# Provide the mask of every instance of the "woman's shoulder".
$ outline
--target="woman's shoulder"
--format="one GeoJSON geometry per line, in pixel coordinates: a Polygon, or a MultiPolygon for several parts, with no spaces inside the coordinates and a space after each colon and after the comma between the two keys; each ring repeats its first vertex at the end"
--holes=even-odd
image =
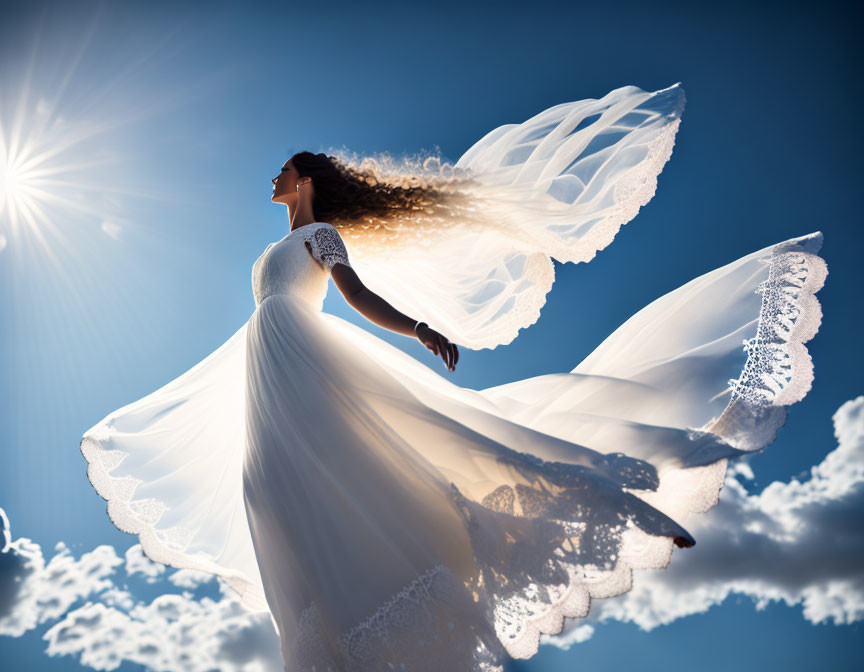
{"type": "Polygon", "coordinates": [[[328,222],[316,221],[299,227],[300,231],[308,236],[318,230],[323,229],[335,229],[335,227],[328,222]]]}
{"type": "Polygon", "coordinates": [[[341,238],[341,233],[340,228],[328,222],[319,221],[300,227],[306,229],[306,237],[310,237],[314,235],[318,237],[341,238]]]}

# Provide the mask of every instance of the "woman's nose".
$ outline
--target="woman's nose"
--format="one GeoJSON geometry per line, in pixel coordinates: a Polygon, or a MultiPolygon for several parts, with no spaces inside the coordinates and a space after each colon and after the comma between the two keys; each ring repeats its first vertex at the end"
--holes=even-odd
{"type": "Polygon", "coordinates": [[[271,183],[275,186],[276,182],[278,179],[278,177],[275,177],[271,179],[271,183]]]}

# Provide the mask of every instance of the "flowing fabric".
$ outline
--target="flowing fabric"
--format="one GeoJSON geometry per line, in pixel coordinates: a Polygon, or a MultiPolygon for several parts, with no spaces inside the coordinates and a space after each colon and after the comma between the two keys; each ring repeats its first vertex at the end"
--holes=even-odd
{"type": "Polygon", "coordinates": [[[371,670],[404,663],[407,669],[498,670],[503,649],[514,657],[531,657],[542,633],[560,633],[565,618],[586,616],[592,598],[613,596],[631,588],[633,569],[668,565],[675,536],[692,540],[683,525],[689,513],[705,511],[717,502],[727,458],[765,446],[782,423],[786,405],[801,398],[809,388],[813,370],[804,344],[817,330],[821,316],[814,295],[826,277],[818,233],[758,251],[688,283],[636,313],[572,372],[541,376],[479,391],[457,387],[407,354],[340,318],[320,312],[328,275],[302,244],[318,228],[335,228],[319,223],[302,227],[268,249],[256,265],[258,307],[248,323],[211,356],[169,385],[107,417],[85,435],[82,445],[90,478],[119,528],[138,534],[145,552],[156,561],[222,574],[250,609],[269,609],[278,627],[287,670],[371,670]]]}
{"type": "Polygon", "coordinates": [[[654,301],[623,324],[575,369],[476,391],[456,386],[412,357],[353,324],[321,311],[334,263],[355,263],[335,226],[320,221],[300,227],[266,249],[253,266],[254,314],[218,350],[168,385],[110,414],[85,434],[81,443],[90,482],[108,502],[108,515],[119,528],[138,535],[145,553],[157,562],[219,574],[238,592],[245,608],[271,613],[288,672],[407,670],[500,671],[506,655],[525,659],[537,652],[540,635],[560,633],[566,619],[586,616],[593,598],[614,596],[631,589],[634,569],[667,567],[676,537],[694,542],[684,526],[688,517],[717,503],[728,459],[767,446],[785,420],[785,408],[808,392],[814,372],[805,344],[816,333],[822,316],[815,295],[827,277],[819,233],[792,239],[742,257],[654,301]]]}
{"type": "Polygon", "coordinates": [[[401,311],[426,322],[462,347],[473,349],[492,348],[511,342],[520,330],[536,322],[554,281],[553,260],[578,263],[592,260],[655,194],[658,176],[670,158],[686,101],[681,83],[650,93],[631,85],[619,88],[598,99],[581,100],[553,106],[520,124],[506,124],[486,134],[455,163],[455,173],[472,181],[461,190],[473,204],[458,222],[421,219],[411,223],[409,231],[389,228],[344,232],[353,265],[365,284],[401,311]]]}

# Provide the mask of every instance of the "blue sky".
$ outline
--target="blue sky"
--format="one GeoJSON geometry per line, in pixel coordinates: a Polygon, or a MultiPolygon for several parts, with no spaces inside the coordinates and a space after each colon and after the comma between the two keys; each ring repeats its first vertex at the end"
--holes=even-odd
{"type": "MultiPolygon", "coordinates": [[[[830,276],[820,295],[824,324],[809,346],[816,372],[812,391],[794,407],[776,442],[750,459],[739,475],[740,489],[723,489],[730,506],[706,521],[705,538],[720,541],[723,523],[740,523],[768,486],[793,502],[795,481],[828,483],[835,473],[809,471],[840,448],[855,472],[857,406],[836,419],[848,440],[835,438],[834,411],[861,394],[860,227],[860,22],[835,3],[730,3],[703,7],[698,3],[538,3],[273,3],[22,3],[6,10],[0,29],[0,115],[5,130],[19,116],[44,152],[80,137],[55,158],[65,180],[38,231],[21,232],[0,215],[0,371],[0,425],[3,429],[0,506],[8,516],[11,539],[29,538],[48,560],[58,552],[71,562],[107,543],[124,564],[103,553],[94,573],[146,603],[183,587],[130,552],[136,538],[115,530],[87,479],[78,444],[81,434],[111,411],[149,393],[199,362],[244,323],[253,309],[250,266],[266,245],[289,232],[285,209],[269,203],[270,178],[294,151],[345,147],[358,153],[439,150],[453,161],[490,129],[525,119],[556,103],[600,96],[627,83],[651,91],[682,81],[688,100],[671,161],[661,174],[657,195],[590,264],[556,264],[557,280],[539,321],[506,348],[463,352],[452,381],[474,389],[573,368],[616,327],[646,304],[700,274],[775,242],[821,229],[830,276]],[[53,119],[46,131],[37,132],[41,118],[53,119]]],[[[613,612],[566,650],[549,645],[511,670],[653,668],[699,661],[700,669],[816,668],[861,669],[860,618],[864,611],[861,484],[855,482],[818,506],[837,546],[817,547],[802,567],[767,542],[740,549],[742,575],[718,584],[710,557],[676,553],[664,579],[655,579],[650,612],[613,612]],[[679,605],[656,601],[662,585],[682,585],[679,605]],[[838,591],[858,606],[838,624],[838,591]]],[[[42,635],[68,613],[100,598],[102,588],[86,586],[65,611],[15,637],[0,637],[0,655],[16,669],[87,670],[75,651],[49,658],[42,635]]],[[[332,286],[324,309],[364,327],[433,366],[434,358],[417,343],[377,328],[353,311],[332,286]]],[[[251,636],[231,643],[230,657],[273,642],[251,636]]],[[[223,596],[214,584],[193,585],[192,600],[223,596]]],[[[0,580],[18,567],[8,557],[0,563],[0,580]]],[[[118,670],[144,669],[127,661],[118,670]]]]}

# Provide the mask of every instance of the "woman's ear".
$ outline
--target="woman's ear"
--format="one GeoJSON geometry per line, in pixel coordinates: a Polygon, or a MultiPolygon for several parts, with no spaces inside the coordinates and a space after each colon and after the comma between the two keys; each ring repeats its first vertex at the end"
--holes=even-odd
{"type": "Polygon", "coordinates": [[[314,186],[312,178],[307,176],[299,178],[297,188],[298,192],[302,198],[308,198],[310,203],[314,196],[314,186]]]}

